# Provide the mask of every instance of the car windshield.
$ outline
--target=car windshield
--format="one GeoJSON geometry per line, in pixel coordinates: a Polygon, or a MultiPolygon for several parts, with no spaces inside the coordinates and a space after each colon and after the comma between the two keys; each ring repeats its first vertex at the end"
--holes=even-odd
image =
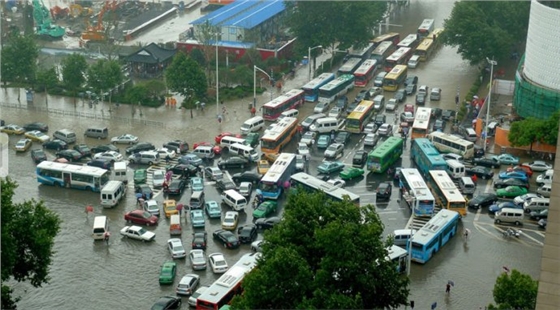
{"type": "Polygon", "coordinates": [[[217,260],[215,260],[215,265],[218,266],[225,266],[226,264],[226,262],[222,260],[220,260],[222,258],[220,258],[217,260]]]}

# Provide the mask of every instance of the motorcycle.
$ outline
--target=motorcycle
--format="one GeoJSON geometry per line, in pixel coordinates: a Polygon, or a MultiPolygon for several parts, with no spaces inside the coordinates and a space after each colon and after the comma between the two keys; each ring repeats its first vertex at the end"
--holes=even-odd
{"type": "Polygon", "coordinates": [[[509,228],[503,232],[503,236],[506,238],[508,238],[514,236],[517,238],[522,234],[522,231],[517,229],[517,230],[510,228],[509,228]]]}

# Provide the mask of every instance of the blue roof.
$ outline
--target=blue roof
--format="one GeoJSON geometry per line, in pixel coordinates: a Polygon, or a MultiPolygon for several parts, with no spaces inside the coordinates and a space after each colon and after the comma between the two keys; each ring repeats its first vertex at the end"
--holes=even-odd
{"type": "Polygon", "coordinates": [[[192,22],[191,25],[199,25],[207,22],[214,26],[230,26],[248,29],[251,29],[285,10],[284,0],[262,0],[258,1],[252,0],[237,0],[192,22]]]}

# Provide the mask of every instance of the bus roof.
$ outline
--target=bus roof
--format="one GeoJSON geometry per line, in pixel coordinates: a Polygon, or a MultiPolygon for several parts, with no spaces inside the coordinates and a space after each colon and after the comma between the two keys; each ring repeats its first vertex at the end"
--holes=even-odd
{"type": "Polygon", "coordinates": [[[321,87],[320,86],[320,90],[327,91],[329,91],[335,88],[339,85],[344,83],[350,80],[353,81],[354,79],[354,75],[350,74],[345,74],[341,75],[332,81],[321,87]]]}
{"type": "Polygon", "coordinates": [[[48,169],[58,171],[68,171],[74,173],[82,173],[94,176],[95,177],[99,177],[107,173],[108,170],[96,167],[84,165],[78,165],[65,163],[61,163],[49,161],[43,161],[37,165],[37,169],[48,169]]]}
{"type": "Polygon", "coordinates": [[[430,173],[430,177],[433,183],[439,188],[440,192],[444,195],[447,202],[466,202],[466,201],[463,195],[459,190],[446,171],[436,170],[431,170],[430,173]]]}
{"type": "Polygon", "coordinates": [[[441,132],[435,131],[428,135],[428,137],[436,137],[447,140],[448,141],[459,144],[459,145],[467,147],[474,144],[473,142],[469,141],[453,135],[441,132]]]}
{"type": "Polygon", "coordinates": [[[275,161],[261,180],[261,182],[266,183],[277,183],[281,177],[290,166],[290,163],[296,159],[296,155],[292,153],[281,153],[279,157],[275,161]]]}
{"type": "Polygon", "coordinates": [[[346,190],[342,188],[335,187],[334,185],[303,172],[299,172],[291,176],[292,179],[298,182],[307,184],[308,186],[313,188],[317,190],[325,192],[329,196],[334,197],[341,200],[345,197],[343,196],[348,196],[351,201],[359,201],[360,196],[346,190]]]}
{"type": "Polygon", "coordinates": [[[264,140],[275,141],[287,130],[293,126],[297,125],[297,118],[287,117],[286,117],[277,122],[276,124],[273,129],[272,129],[260,139],[264,140]]]}
{"type": "Polygon", "coordinates": [[[416,138],[418,139],[414,139],[413,143],[417,144],[426,156],[435,156],[440,155],[439,151],[437,149],[429,139],[425,138],[416,138]]]}
{"type": "Polygon", "coordinates": [[[362,60],[361,58],[351,57],[353,58],[350,58],[340,67],[338,71],[340,72],[347,73],[353,73],[354,70],[361,64],[362,60]]]}
{"type": "Polygon", "coordinates": [[[402,73],[403,72],[407,71],[407,66],[405,65],[396,65],[395,67],[391,69],[391,70],[384,78],[389,80],[398,78],[402,73]]]}
{"type": "Polygon", "coordinates": [[[429,35],[430,38],[434,38],[434,35],[436,39],[444,32],[444,28],[436,28],[438,29],[433,29],[435,30],[431,33],[429,35]]]}
{"type": "Polygon", "coordinates": [[[415,117],[412,128],[415,129],[413,128],[427,129],[429,126],[430,118],[432,109],[430,108],[424,107],[420,107],[416,110],[415,117]]]}
{"type": "Polygon", "coordinates": [[[372,42],[361,49],[354,49],[350,50],[349,55],[351,57],[357,57],[362,58],[373,49],[374,43],[372,42]]]}
{"type": "Polygon", "coordinates": [[[392,48],[390,47],[394,44],[390,41],[384,41],[380,43],[372,53],[372,54],[379,55],[383,55],[387,49],[392,48]]]}
{"type": "Polygon", "coordinates": [[[428,31],[432,28],[435,20],[433,19],[424,19],[420,26],[419,26],[418,30],[421,31],[423,30],[428,31]]]}
{"type": "Polygon", "coordinates": [[[437,234],[444,227],[450,222],[459,218],[459,214],[458,212],[445,209],[442,209],[420,229],[417,233],[413,235],[412,239],[411,239],[413,243],[422,244],[426,244],[430,242],[435,234],[437,234]]]}
{"type": "Polygon", "coordinates": [[[418,35],[416,34],[410,34],[407,36],[397,44],[397,46],[402,47],[410,47],[414,42],[418,40],[418,35]]]}
{"type": "Polygon", "coordinates": [[[388,261],[392,261],[392,260],[403,256],[407,256],[408,255],[408,251],[400,247],[395,245],[391,245],[391,246],[387,248],[388,253],[387,258],[388,261]]]}
{"type": "Polygon", "coordinates": [[[304,91],[301,89],[292,89],[292,90],[277,97],[271,101],[267,102],[264,106],[271,108],[272,108],[276,107],[285,102],[295,97],[300,96],[304,94],[304,91]]]}
{"type": "MultiPolygon", "coordinates": [[[[392,32],[393,33],[389,33],[385,34],[375,37],[372,41],[374,44],[378,44],[382,42],[389,41],[394,41],[392,40],[396,37],[400,39],[400,35],[401,34],[392,32]]],[[[398,39],[397,41],[399,41],[398,39]]]]}
{"type": "Polygon", "coordinates": [[[398,60],[408,53],[411,49],[412,48],[405,47],[401,47],[397,50],[387,58],[387,60],[391,61],[396,61],[398,60]]]}
{"type": "Polygon", "coordinates": [[[373,68],[377,65],[377,60],[373,59],[368,59],[367,61],[366,59],[354,73],[356,75],[363,75],[367,73],[373,68]]]}
{"type": "Polygon", "coordinates": [[[428,37],[424,38],[417,48],[417,50],[422,51],[426,51],[432,46],[434,42],[432,38],[431,37],[428,37]]]}
{"type": "Polygon", "coordinates": [[[333,80],[335,76],[334,73],[323,73],[317,77],[306,84],[301,88],[304,89],[316,89],[319,85],[324,85],[325,81],[329,81],[333,80]]]}
{"type": "Polygon", "coordinates": [[[405,179],[406,185],[407,183],[410,188],[416,200],[429,200],[433,201],[434,197],[430,191],[428,186],[422,177],[418,169],[412,168],[402,168],[401,171],[401,176],[405,179]]]}
{"type": "Polygon", "coordinates": [[[362,115],[366,112],[370,110],[374,107],[374,101],[362,100],[356,107],[347,117],[349,119],[361,119],[362,115]]]}
{"type": "Polygon", "coordinates": [[[387,153],[392,152],[395,148],[403,144],[403,139],[402,139],[398,137],[389,137],[388,139],[384,141],[381,145],[374,149],[370,154],[371,156],[376,157],[384,157],[387,153]]]}

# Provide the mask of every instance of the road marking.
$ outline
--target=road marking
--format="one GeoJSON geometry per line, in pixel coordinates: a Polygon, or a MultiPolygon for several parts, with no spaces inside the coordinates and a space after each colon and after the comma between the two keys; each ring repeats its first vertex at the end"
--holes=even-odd
{"type": "Polygon", "coordinates": [[[474,222],[478,222],[479,218],[481,214],[481,209],[480,207],[477,211],[477,212],[473,221],[474,222]]]}
{"type": "Polygon", "coordinates": [[[392,211],[386,210],[388,211],[379,211],[376,213],[381,214],[394,214],[398,212],[399,211],[392,211]]]}

